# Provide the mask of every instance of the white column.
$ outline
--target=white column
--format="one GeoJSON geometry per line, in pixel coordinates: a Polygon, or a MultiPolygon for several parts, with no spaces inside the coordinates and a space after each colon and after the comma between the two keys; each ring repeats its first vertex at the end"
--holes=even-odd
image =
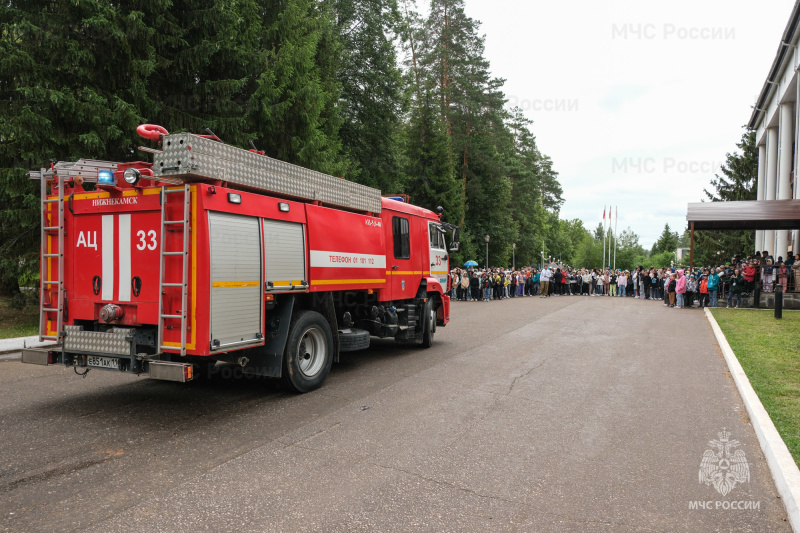
{"type": "MultiPolygon", "coordinates": [[[[764,200],[768,201],[776,199],[776,193],[778,169],[778,129],[773,127],[767,129],[767,159],[766,180],[765,195],[764,200]]],[[[763,251],[766,250],[774,257],[775,245],[775,230],[765,230],[764,235],[763,251]]]]}
{"type": "MultiPolygon", "coordinates": [[[[792,196],[795,200],[799,198],[800,188],[798,185],[798,175],[800,172],[800,76],[795,75],[795,83],[796,87],[795,100],[795,125],[794,134],[795,144],[794,167],[794,188],[792,196]]],[[[795,229],[793,233],[792,250],[792,255],[797,254],[800,249],[800,229],[795,229]]]]}
{"type": "MultiPolygon", "coordinates": [[[[792,252],[793,256],[796,254],[800,253],[800,229],[795,229],[794,234],[792,252]]],[[[793,199],[800,199],[800,180],[798,180],[798,176],[797,171],[795,171],[793,199]]]]}
{"type": "MultiPolygon", "coordinates": [[[[757,193],[757,201],[763,201],[765,197],[766,160],[766,144],[758,145],[758,170],[757,193]]],[[[755,251],[759,252],[763,250],[764,240],[764,230],[756,230],[755,237],[755,251]]]]}
{"type": "MultiPolygon", "coordinates": [[[[791,174],[793,161],[794,131],[793,117],[794,107],[792,102],[780,104],[779,129],[779,162],[777,188],[777,200],[787,200],[792,198],[791,181],[791,174]]],[[[789,230],[777,230],[776,235],[776,243],[773,255],[776,261],[779,256],[785,260],[787,258],[789,230]]]]}

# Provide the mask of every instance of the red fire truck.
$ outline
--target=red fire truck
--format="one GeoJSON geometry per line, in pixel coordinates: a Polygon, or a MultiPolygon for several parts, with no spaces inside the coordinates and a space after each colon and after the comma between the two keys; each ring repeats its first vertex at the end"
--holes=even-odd
{"type": "Polygon", "coordinates": [[[95,368],[182,382],[208,374],[218,361],[238,365],[245,374],[282,378],[287,386],[302,393],[320,387],[340,353],[368,348],[372,336],[430,348],[437,328],[449,323],[447,232],[453,231],[449,251],[458,250],[458,230],[441,220],[441,208],[437,213],[409,204],[404,197],[382,197],[378,190],[267,157],[256,150],[245,150],[222,143],[215,135],[171,134],[159,126],[141,125],[138,133],[158,146],[138,148],[153,155],[153,162],[117,163],[92,160],[60,162],[30,174],[41,181],[42,211],[40,339],[57,341],[56,348],[24,350],[23,363],[67,365],[82,375],[95,368]]]}

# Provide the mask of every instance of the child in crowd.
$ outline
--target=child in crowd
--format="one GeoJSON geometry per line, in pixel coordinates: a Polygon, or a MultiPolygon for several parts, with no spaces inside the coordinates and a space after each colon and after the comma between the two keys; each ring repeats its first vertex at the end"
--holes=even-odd
{"type": "Polygon", "coordinates": [[[688,280],[684,300],[685,300],[684,304],[686,308],[693,308],[694,300],[695,293],[697,292],[697,282],[694,275],[691,274],[688,280]]]}
{"type": "Polygon", "coordinates": [[[784,262],[780,262],[776,268],[777,274],[778,283],[782,286],[782,292],[786,293],[787,287],[787,282],[788,270],[784,262]]]}
{"type": "Polygon", "coordinates": [[[703,273],[700,279],[699,286],[699,294],[700,308],[707,307],[709,304],[709,293],[707,285],[708,283],[708,270],[704,268],[703,273]]]}
{"type": "Polygon", "coordinates": [[[762,270],[762,287],[764,292],[773,292],[773,271],[774,269],[772,259],[768,258],[762,270]]]}
{"type": "Polygon", "coordinates": [[[676,299],[677,277],[675,273],[672,273],[669,278],[668,286],[667,291],[669,295],[669,307],[674,308],[675,306],[676,299]]]}

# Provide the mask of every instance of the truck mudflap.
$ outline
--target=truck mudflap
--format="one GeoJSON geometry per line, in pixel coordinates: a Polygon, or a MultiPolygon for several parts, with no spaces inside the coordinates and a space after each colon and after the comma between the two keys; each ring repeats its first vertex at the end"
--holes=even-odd
{"type": "Polygon", "coordinates": [[[428,294],[435,293],[439,296],[441,303],[437,310],[437,326],[446,326],[450,320],[450,298],[445,291],[438,279],[431,277],[425,277],[424,280],[428,294]]]}

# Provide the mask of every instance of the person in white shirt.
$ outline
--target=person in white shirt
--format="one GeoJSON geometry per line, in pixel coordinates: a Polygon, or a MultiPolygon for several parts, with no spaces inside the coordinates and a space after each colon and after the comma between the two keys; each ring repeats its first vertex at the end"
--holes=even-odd
{"type": "Polygon", "coordinates": [[[552,276],[552,272],[549,267],[550,266],[545,266],[545,269],[542,271],[540,279],[540,286],[541,288],[540,297],[544,298],[549,296],[549,286],[550,280],[552,276]]]}

